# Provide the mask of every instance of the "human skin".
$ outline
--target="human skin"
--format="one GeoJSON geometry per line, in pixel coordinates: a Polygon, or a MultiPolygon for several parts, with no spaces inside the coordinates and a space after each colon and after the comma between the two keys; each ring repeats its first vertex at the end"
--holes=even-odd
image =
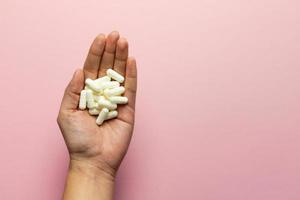
{"type": "Polygon", "coordinates": [[[103,34],[98,35],[93,42],[89,50],[83,69],[76,70],[71,81],[66,88],[62,101],[57,121],[68,149],[70,157],[69,169],[63,196],[63,200],[109,200],[113,199],[115,179],[116,173],[127,150],[132,136],[134,125],[135,101],[137,85],[137,72],[135,58],[128,58],[128,43],[126,39],[120,37],[118,32],[114,31],[107,36],[103,34]],[[125,76],[124,86],[126,90],[124,94],[128,99],[128,104],[117,107],[119,114],[117,118],[107,121],[100,126],[96,124],[94,116],[89,115],[87,111],[83,111],[78,109],[80,93],[84,86],[84,80],[87,78],[95,79],[104,75],[108,68],[112,68],[116,71],[125,76]]]}

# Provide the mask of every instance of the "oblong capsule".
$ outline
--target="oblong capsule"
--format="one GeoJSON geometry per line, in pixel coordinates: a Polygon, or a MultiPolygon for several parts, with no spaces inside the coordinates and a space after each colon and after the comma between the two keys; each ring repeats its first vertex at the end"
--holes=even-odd
{"type": "Polygon", "coordinates": [[[90,108],[95,108],[97,105],[95,101],[94,100],[93,92],[90,90],[86,90],[86,95],[87,107],[90,108]]]}
{"type": "Polygon", "coordinates": [[[86,90],[82,90],[80,94],[79,109],[81,110],[85,110],[87,105],[86,92],[86,90]]]}
{"type": "Polygon", "coordinates": [[[120,83],[116,81],[110,81],[108,82],[101,82],[99,85],[100,90],[110,89],[115,88],[120,86],[120,83]]]}
{"type": "Polygon", "coordinates": [[[84,90],[93,90],[87,85],[85,85],[84,90]]]}
{"type": "Polygon", "coordinates": [[[125,91],[125,89],[122,85],[121,87],[117,87],[112,89],[105,89],[104,91],[104,95],[108,97],[111,96],[118,96],[124,93],[125,91]]]}
{"type": "Polygon", "coordinates": [[[95,80],[94,81],[95,84],[99,84],[103,82],[107,82],[112,80],[111,79],[109,76],[104,76],[95,80]]]}
{"type": "Polygon", "coordinates": [[[100,99],[101,97],[101,95],[94,95],[94,99],[97,103],[100,99]]]}
{"type": "Polygon", "coordinates": [[[123,96],[112,96],[108,98],[111,103],[118,104],[126,104],[128,102],[128,98],[123,96]]]}
{"type": "Polygon", "coordinates": [[[113,103],[109,101],[104,98],[99,97],[101,98],[98,100],[98,106],[108,108],[110,110],[115,110],[117,108],[117,104],[113,103]]]}
{"type": "Polygon", "coordinates": [[[107,76],[108,76],[117,81],[120,83],[123,83],[124,81],[124,77],[122,75],[115,71],[111,69],[108,69],[106,72],[107,76]]]}
{"type": "Polygon", "coordinates": [[[107,120],[115,118],[118,116],[118,112],[115,110],[111,111],[110,111],[107,116],[105,120],[107,120]]]}
{"type": "Polygon", "coordinates": [[[100,112],[96,120],[96,124],[99,125],[101,125],[103,123],[107,116],[109,112],[110,111],[106,108],[103,108],[100,112]]]}
{"type": "Polygon", "coordinates": [[[92,79],[88,78],[85,80],[85,83],[88,87],[97,92],[99,92],[103,89],[99,86],[101,85],[96,84],[92,79]]]}
{"type": "Polygon", "coordinates": [[[101,111],[96,108],[92,108],[90,109],[89,110],[89,114],[92,115],[98,115],[100,112],[101,111]]]}

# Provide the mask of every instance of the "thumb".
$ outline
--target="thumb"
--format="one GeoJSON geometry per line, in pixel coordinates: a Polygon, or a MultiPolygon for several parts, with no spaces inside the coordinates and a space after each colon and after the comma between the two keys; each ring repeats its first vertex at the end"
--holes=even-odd
{"type": "Polygon", "coordinates": [[[74,74],[71,81],[70,82],[66,88],[65,91],[62,101],[61,106],[61,110],[73,110],[77,109],[79,101],[80,95],[80,93],[84,86],[84,74],[82,70],[83,69],[77,69],[74,74]]]}

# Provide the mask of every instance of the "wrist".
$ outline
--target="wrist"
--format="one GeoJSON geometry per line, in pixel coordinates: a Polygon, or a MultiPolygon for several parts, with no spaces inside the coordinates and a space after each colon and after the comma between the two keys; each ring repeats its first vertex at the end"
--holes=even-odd
{"type": "Polygon", "coordinates": [[[71,159],[70,161],[69,170],[66,182],[65,189],[63,197],[64,200],[77,200],[88,199],[92,200],[96,199],[109,200],[113,200],[114,186],[114,182],[115,178],[109,173],[98,166],[93,164],[86,161],[85,162],[71,159]]]}
{"type": "Polygon", "coordinates": [[[101,163],[96,163],[92,161],[88,160],[79,160],[71,158],[70,160],[69,169],[69,173],[74,173],[79,175],[99,182],[99,181],[104,182],[111,184],[113,184],[115,180],[115,171],[113,170],[109,167],[101,163]]]}

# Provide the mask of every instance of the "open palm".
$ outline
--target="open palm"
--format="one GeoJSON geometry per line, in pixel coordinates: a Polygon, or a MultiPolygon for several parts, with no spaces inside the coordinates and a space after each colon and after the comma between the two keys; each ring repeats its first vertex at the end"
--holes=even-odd
{"type": "Polygon", "coordinates": [[[136,63],[133,58],[128,58],[128,44],[125,38],[120,38],[118,32],[114,31],[106,37],[102,34],[98,35],[92,44],[85,62],[83,70],[80,69],[75,72],[72,79],[66,89],[65,92],[58,117],[58,123],[62,132],[72,160],[81,161],[109,171],[109,173],[114,173],[119,166],[126,152],[131,139],[134,123],[134,112],[137,83],[137,76],[136,63]],[[99,127],[96,123],[94,116],[89,115],[88,111],[82,111],[77,109],[78,105],[80,92],[84,86],[84,80],[87,78],[95,79],[105,75],[107,68],[112,68],[116,71],[125,76],[125,81],[124,86],[126,89],[124,96],[128,97],[128,104],[119,106],[118,109],[119,114],[117,118],[107,121],[99,127]]]}

